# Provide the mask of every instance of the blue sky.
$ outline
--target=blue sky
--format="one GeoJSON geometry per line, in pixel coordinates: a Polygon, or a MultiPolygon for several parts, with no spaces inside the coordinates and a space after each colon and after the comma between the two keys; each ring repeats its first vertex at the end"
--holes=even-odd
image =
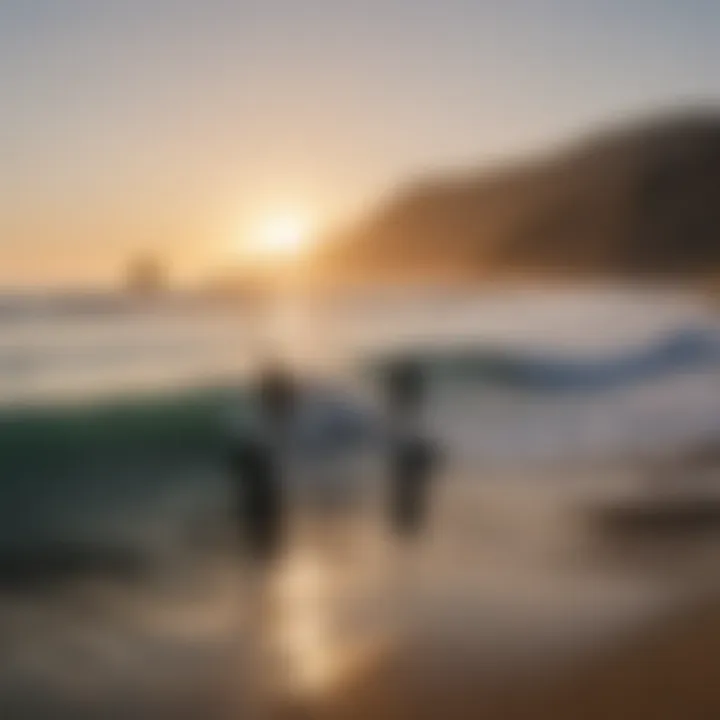
{"type": "Polygon", "coordinates": [[[188,268],[211,264],[263,214],[285,207],[301,207],[321,226],[350,217],[397,183],[432,169],[489,164],[503,157],[536,151],[618,118],[686,104],[715,103],[720,96],[720,4],[711,0],[507,0],[498,3],[479,0],[269,0],[254,2],[210,0],[6,0],[0,4],[0,266],[12,276],[50,282],[64,278],[109,277],[125,254],[138,247],[160,247],[188,268]]]}

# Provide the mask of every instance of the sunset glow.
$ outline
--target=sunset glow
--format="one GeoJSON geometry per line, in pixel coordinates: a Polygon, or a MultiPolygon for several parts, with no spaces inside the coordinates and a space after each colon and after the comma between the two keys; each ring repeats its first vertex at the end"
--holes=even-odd
{"type": "Polygon", "coordinates": [[[260,222],[250,235],[243,247],[244,253],[255,259],[271,261],[292,259],[300,255],[309,247],[311,240],[311,230],[310,221],[298,214],[285,213],[271,216],[260,222]]]}

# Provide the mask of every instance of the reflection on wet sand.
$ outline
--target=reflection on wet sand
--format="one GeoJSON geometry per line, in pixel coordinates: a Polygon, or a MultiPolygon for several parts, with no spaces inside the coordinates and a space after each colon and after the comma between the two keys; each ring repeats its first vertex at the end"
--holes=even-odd
{"type": "Polygon", "coordinates": [[[535,683],[562,672],[580,659],[607,652],[632,630],[654,623],[700,589],[699,581],[718,557],[718,543],[712,537],[669,553],[667,543],[656,546],[653,562],[633,557],[633,546],[627,546],[627,557],[619,556],[612,542],[603,553],[603,537],[579,520],[575,499],[561,501],[563,487],[554,496],[545,483],[540,492],[525,483],[516,487],[453,487],[438,514],[438,526],[415,547],[395,543],[375,524],[366,525],[351,549],[339,553],[329,534],[295,546],[263,580],[263,624],[257,639],[272,659],[265,667],[267,715],[280,708],[325,708],[338,717],[369,717],[397,706],[412,708],[415,696],[439,697],[443,688],[456,687],[459,697],[473,689],[492,695],[515,684],[535,683]],[[371,714],[355,715],[347,705],[351,700],[371,714]]]}
{"type": "Polygon", "coordinates": [[[89,717],[142,720],[260,718],[308,713],[337,718],[412,717],[441,698],[455,698],[455,713],[447,706],[433,717],[475,717],[461,701],[480,704],[497,691],[511,692],[561,675],[585,658],[601,655],[701,590],[719,556],[717,535],[698,537],[679,543],[612,539],[583,521],[581,482],[573,473],[571,492],[558,471],[554,477],[488,478],[482,486],[464,481],[460,472],[445,480],[430,525],[415,544],[399,543],[374,513],[362,514],[334,527],[309,524],[295,531],[284,555],[269,566],[243,565],[233,545],[222,552],[203,552],[176,572],[156,573],[145,583],[76,587],[54,597],[3,601],[0,703],[3,718],[89,717]]]}
{"type": "Polygon", "coordinates": [[[269,625],[267,641],[275,651],[280,671],[279,690],[293,697],[314,698],[330,693],[332,689],[358,671],[380,647],[381,642],[373,637],[369,629],[349,626],[349,618],[343,618],[343,608],[347,614],[348,593],[352,592],[346,577],[325,558],[306,552],[291,555],[274,580],[272,589],[275,612],[269,625]]]}

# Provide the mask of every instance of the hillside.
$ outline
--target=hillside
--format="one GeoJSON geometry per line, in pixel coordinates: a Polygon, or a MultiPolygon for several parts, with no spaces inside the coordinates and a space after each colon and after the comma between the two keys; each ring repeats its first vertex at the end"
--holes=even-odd
{"type": "Polygon", "coordinates": [[[363,224],[330,243],[318,261],[319,273],[343,277],[457,275],[470,278],[507,273],[641,277],[690,277],[716,274],[720,268],[720,110],[685,114],[613,129],[572,145],[550,156],[488,172],[431,178],[398,193],[363,224]]]}

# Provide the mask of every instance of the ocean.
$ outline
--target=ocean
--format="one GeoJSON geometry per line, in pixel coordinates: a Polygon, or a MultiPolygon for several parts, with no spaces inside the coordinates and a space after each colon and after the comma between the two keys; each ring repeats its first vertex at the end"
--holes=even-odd
{"type": "MultiPolygon", "coordinates": [[[[175,296],[144,302],[117,298],[5,297],[0,304],[0,636],[0,714],[4,717],[175,717],[182,704],[190,717],[221,717],[232,705],[262,707],[289,689],[317,692],[348,664],[359,667],[407,632],[429,627],[453,644],[475,636],[516,668],[520,656],[534,659],[607,638],[703,582],[707,554],[717,561],[714,542],[682,558],[684,573],[665,574],[671,559],[646,564],[628,551],[619,567],[606,552],[599,561],[589,534],[577,534],[579,508],[641,495],[649,468],[673,465],[688,452],[717,442],[720,431],[720,319],[705,298],[687,289],[624,287],[514,287],[483,288],[379,289],[324,299],[279,298],[267,306],[220,305],[175,296]],[[365,505],[328,546],[312,532],[299,534],[284,566],[270,580],[234,561],[227,482],[228,414],[245,404],[248,380],[259,365],[280,356],[310,378],[373,405],[376,382],[393,358],[408,357],[421,364],[430,379],[429,430],[444,450],[436,517],[422,552],[398,551],[382,530],[382,500],[365,505]],[[257,606],[278,602],[278,621],[262,624],[257,606]],[[257,668],[259,648],[285,657],[257,668]],[[233,693],[232,672],[244,692],[233,693]]],[[[368,486],[378,487],[377,469],[368,469],[368,486]]]]}

